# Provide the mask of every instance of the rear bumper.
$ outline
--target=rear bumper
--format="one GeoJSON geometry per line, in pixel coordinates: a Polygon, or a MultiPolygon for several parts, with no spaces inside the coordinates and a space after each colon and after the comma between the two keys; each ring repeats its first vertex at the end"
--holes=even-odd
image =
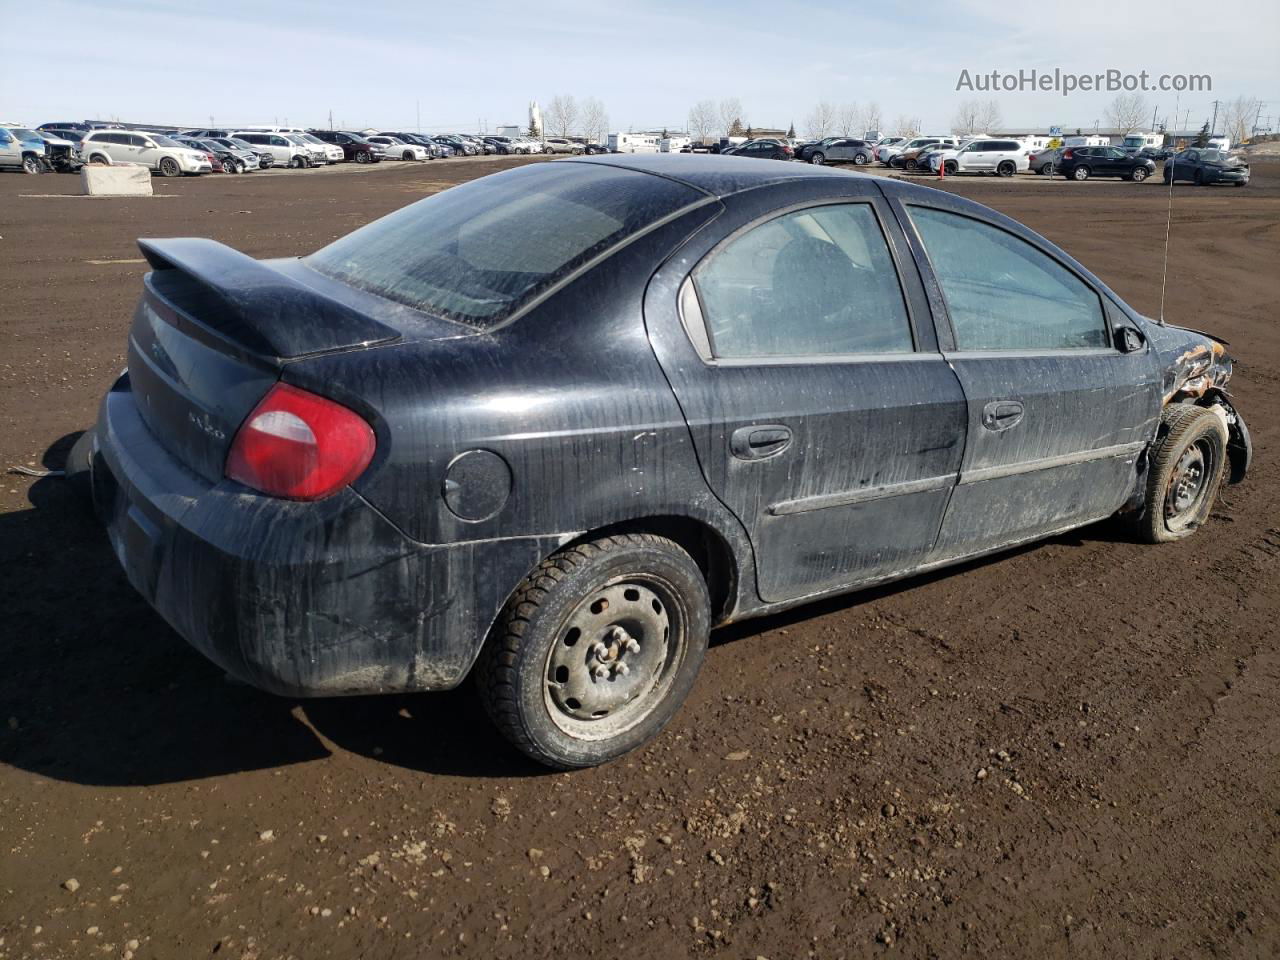
{"type": "Polygon", "coordinates": [[[256,687],[287,696],[317,696],[449,689],[464,679],[504,601],[524,576],[564,538],[529,538],[431,546],[411,540],[350,488],[318,503],[298,503],[257,495],[228,480],[212,484],[187,470],[162,448],[139,417],[126,373],[105,396],[88,450],[94,504],[128,580],[184,639],[228,673],[256,687]]]}

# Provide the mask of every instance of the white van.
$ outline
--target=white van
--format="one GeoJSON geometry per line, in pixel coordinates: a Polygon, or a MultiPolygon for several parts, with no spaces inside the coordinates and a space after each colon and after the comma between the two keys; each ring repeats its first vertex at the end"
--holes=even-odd
{"type": "Polygon", "coordinates": [[[213,172],[212,163],[208,153],[185,146],[163,135],[139,131],[112,129],[95,129],[86,132],[76,149],[85,162],[110,164],[121,163],[141,164],[166,177],[213,172]]]}

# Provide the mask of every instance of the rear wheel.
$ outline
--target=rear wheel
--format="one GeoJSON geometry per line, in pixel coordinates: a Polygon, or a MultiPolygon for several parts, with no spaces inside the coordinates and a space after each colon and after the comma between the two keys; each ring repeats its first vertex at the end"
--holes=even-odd
{"type": "Polygon", "coordinates": [[[854,155],[854,161],[855,165],[866,165],[869,161],[869,156],[861,152],[854,155]]]}
{"type": "Polygon", "coordinates": [[[89,159],[89,163],[93,165],[109,165],[110,162],[106,156],[101,154],[93,154],[89,159]]]}
{"type": "Polygon", "coordinates": [[[1137,532],[1142,539],[1151,543],[1169,542],[1190,536],[1203,524],[1212,510],[1225,469],[1228,434],[1223,418],[1212,410],[1187,404],[1177,404],[1166,409],[1162,419],[1163,434],[1152,450],[1147,479],[1145,510],[1138,523],[1137,532]]]}
{"type": "Polygon", "coordinates": [[[1005,160],[999,164],[996,171],[999,176],[1006,177],[1012,177],[1016,172],[1016,165],[1013,161],[1005,160]]]}
{"type": "Polygon", "coordinates": [[[33,155],[23,156],[22,167],[25,173],[34,175],[43,172],[43,167],[39,159],[33,155]]]}
{"type": "Polygon", "coordinates": [[[1046,162],[1039,167],[1038,173],[1048,176],[1052,175],[1053,171],[1053,167],[1052,163],[1046,162]]]}
{"type": "Polygon", "coordinates": [[[159,167],[159,171],[161,175],[168,178],[177,177],[181,175],[181,170],[177,161],[171,157],[164,157],[160,160],[159,167]]]}
{"type": "Polygon", "coordinates": [[[620,756],[653,738],[677,711],[692,686],[705,653],[710,625],[710,599],[700,570],[688,554],[671,540],[646,533],[606,537],[559,551],[535,568],[510,600],[476,664],[480,698],[497,727],[515,746],[542,764],[563,769],[592,766],[620,756]]]}
{"type": "Polygon", "coordinates": [[[1136,167],[1133,171],[1131,179],[1135,182],[1143,182],[1149,176],[1149,171],[1144,167],[1136,167]]]}
{"type": "Polygon", "coordinates": [[[1074,168],[1072,176],[1075,181],[1084,181],[1089,178],[1091,171],[1087,166],[1078,166],[1074,168]]]}

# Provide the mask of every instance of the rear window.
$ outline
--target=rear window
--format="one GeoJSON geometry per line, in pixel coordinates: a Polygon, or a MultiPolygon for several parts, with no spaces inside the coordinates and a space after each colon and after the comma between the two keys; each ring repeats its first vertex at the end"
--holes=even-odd
{"type": "Polygon", "coordinates": [[[435,315],[483,329],[495,327],[581,265],[647,227],[705,197],[700,193],[675,181],[629,170],[574,162],[530,166],[476,180],[431,196],[350,234],[306,258],[309,267],[352,286],[435,315]]]}

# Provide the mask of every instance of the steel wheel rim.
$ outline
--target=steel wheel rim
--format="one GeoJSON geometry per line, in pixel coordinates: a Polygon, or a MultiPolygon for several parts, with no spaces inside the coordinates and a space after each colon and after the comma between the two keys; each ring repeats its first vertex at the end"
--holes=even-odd
{"type": "Polygon", "coordinates": [[[1209,438],[1201,438],[1184,450],[1175,465],[1170,477],[1164,500],[1164,517],[1167,528],[1174,532],[1186,529],[1198,516],[1209,493],[1209,480],[1216,466],[1216,456],[1209,438]]]}
{"type": "Polygon", "coordinates": [[[618,578],[593,591],[564,621],[547,656],[542,679],[545,706],[553,723],[562,731],[580,740],[600,740],[618,736],[642,722],[668,693],[687,649],[684,609],[673,588],[659,577],[634,575],[618,578]]]}

